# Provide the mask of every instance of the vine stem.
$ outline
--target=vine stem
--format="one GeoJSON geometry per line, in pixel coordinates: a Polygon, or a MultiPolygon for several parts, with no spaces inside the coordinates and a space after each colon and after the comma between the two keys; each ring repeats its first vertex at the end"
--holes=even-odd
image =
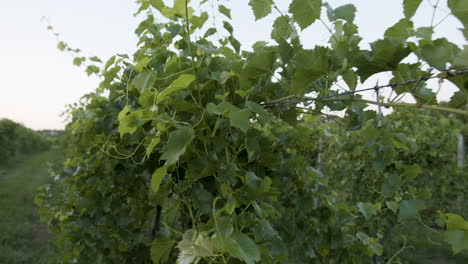
{"type": "MultiPolygon", "coordinates": [[[[190,0],[185,0],[185,19],[186,35],[189,49],[192,66],[193,69],[195,74],[196,82],[195,86],[196,85],[198,96],[199,101],[201,101],[201,98],[199,89],[199,85],[198,72],[194,57],[191,40],[190,33],[189,17],[188,12],[188,1],[190,0]]],[[[199,107],[203,107],[197,101],[196,103],[199,107]]]]}
{"type": "Polygon", "coordinates": [[[386,262],[386,264],[390,264],[392,263],[394,258],[396,258],[400,253],[401,255],[401,252],[407,248],[406,245],[407,241],[406,237],[402,237],[404,238],[404,243],[402,247],[386,262]]]}

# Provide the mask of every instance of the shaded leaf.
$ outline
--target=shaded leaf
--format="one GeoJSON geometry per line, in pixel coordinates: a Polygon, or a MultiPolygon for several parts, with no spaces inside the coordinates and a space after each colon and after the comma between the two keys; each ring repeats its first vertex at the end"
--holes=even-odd
{"type": "Polygon", "coordinates": [[[233,109],[229,112],[229,116],[231,124],[231,125],[240,129],[245,133],[246,133],[250,126],[250,114],[251,112],[247,109],[233,109]]]}
{"type": "Polygon", "coordinates": [[[376,73],[387,71],[395,70],[399,65],[401,61],[410,54],[411,50],[407,47],[406,47],[399,41],[393,39],[385,38],[385,39],[376,41],[371,44],[371,51],[364,51],[358,61],[357,67],[358,69],[357,73],[361,76],[361,82],[363,82],[372,75],[376,73]]]}
{"type": "Polygon", "coordinates": [[[163,264],[167,262],[172,248],[175,243],[172,239],[165,237],[160,237],[162,238],[157,238],[152,242],[151,249],[151,259],[154,264],[163,264]]]}
{"type": "Polygon", "coordinates": [[[375,205],[371,203],[366,203],[358,202],[357,204],[357,208],[358,206],[360,212],[363,214],[366,219],[368,219],[377,214],[378,210],[380,210],[380,204],[377,204],[375,205]]]}
{"type": "Polygon", "coordinates": [[[409,219],[410,218],[415,217],[418,213],[420,211],[426,208],[425,202],[423,200],[413,199],[411,200],[404,200],[399,203],[399,208],[398,221],[401,222],[409,219]]]}

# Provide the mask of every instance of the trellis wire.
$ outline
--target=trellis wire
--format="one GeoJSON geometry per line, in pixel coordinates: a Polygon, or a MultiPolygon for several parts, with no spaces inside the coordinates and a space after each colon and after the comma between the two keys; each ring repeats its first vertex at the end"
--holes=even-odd
{"type": "Polygon", "coordinates": [[[441,74],[433,76],[427,76],[416,79],[411,79],[399,82],[390,83],[385,85],[377,85],[373,87],[350,91],[332,95],[317,97],[313,98],[309,98],[294,100],[286,100],[281,102],[267,103],[262,104],[267,107],[272,107],[284,105],[295,105],[301,103],[305,103],[327,99],[341,97],[345,95],[353,95],[357,93],[374,90],[377,92],[381,89],[390,87],[394,87],[414,83],[418,83],[420,82],[438,78],[443,79],[447,77],[451,77],[468,73],[468,70],[460,70],[456,71],[443,71],[441,74]],[[447,74],[443,77],[439,75],[444,73],[447,74]]]}

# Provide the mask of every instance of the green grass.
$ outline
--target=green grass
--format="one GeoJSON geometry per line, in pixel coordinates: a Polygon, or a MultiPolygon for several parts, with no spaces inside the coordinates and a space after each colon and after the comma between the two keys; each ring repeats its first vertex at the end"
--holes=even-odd
{"type": "Polygon", "coordinates": [[[55,148],[49,151],[33,155],[21,156],[16,158],[5,167],[0,168],[0,263],[17,264],[23,263],[26,264],[56,263],[53,257],[53,246],[49,240],[46,227],[40,225],[34,200],[38,187],[51,181],[48,170],[51,164],[59,162],[61,156],[55,148]]]}

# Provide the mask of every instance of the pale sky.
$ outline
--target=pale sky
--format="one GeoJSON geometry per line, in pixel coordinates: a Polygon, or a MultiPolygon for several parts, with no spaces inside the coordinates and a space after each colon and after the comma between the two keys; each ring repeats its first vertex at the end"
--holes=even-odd
{"type": "MultiPolygon", "coordinates": [[[[83,69],[72,65],[72,59],[68,54],[60,52],[56,47],[57,42],[40,18],[46,16],[57,32],[61,33],[61,38],[73,47],[80,48],[84,55],[97,56],[105,60],[116,53],[132,54],[135,48],[136,38],[133,32],[141,17],[133,17],[137,6],[133,0],[0,0],[0,118],[8,118],[34,129],[64,129],[63,118],[59,115],[65,110],[67,105],[77,101],[85,93],[93,91],[99,82],[99,78],[86,76],[83,69]]],[[[355,4],[358,10],[356,22],[363,37],[363,46],[381,37],[386,29],[403,17],[402,0],[330,0],[329,3],[334,7],[349,3],[355,4]]],[[[241,42],[245,50],[257,41],[270,41],[271,25],[276,13],[259,21],[255,21],[247,0],[221,0],[220,3],[232,8],[233,24],[236,36],[241,42]]],[[[442,36],[459,45],[467,45],[462,35],[457,29],[463,26],[454,18],[450,17],[437,28],[436,38],[442,36]]],[[[316,44],[325,45],[330,35],[322,24],[317,23],[300,33],[305,46],[311,48],[316,44]]],[[[432,14],[431,1],[435,4],[436,0],[424,0],[414,19],[416,26],[429,26],[432,14]]],[[[439,99],[447,100],[455,90],[451,85],[444,85],[439,99]]],[[[436,14],[436,23],[449,12],[443,0],[436,14]]],[[[381,80],[381,84],[387,82],[389,74],[381,74],[367,81],[364,85],[373,85],[377,79],[381,80]]],[[[281,10],[286,10],[290,0],[276,0],[281,10]]],[[[222,25],[222,15],[217,15],[218,25],[222,25]]]]}

